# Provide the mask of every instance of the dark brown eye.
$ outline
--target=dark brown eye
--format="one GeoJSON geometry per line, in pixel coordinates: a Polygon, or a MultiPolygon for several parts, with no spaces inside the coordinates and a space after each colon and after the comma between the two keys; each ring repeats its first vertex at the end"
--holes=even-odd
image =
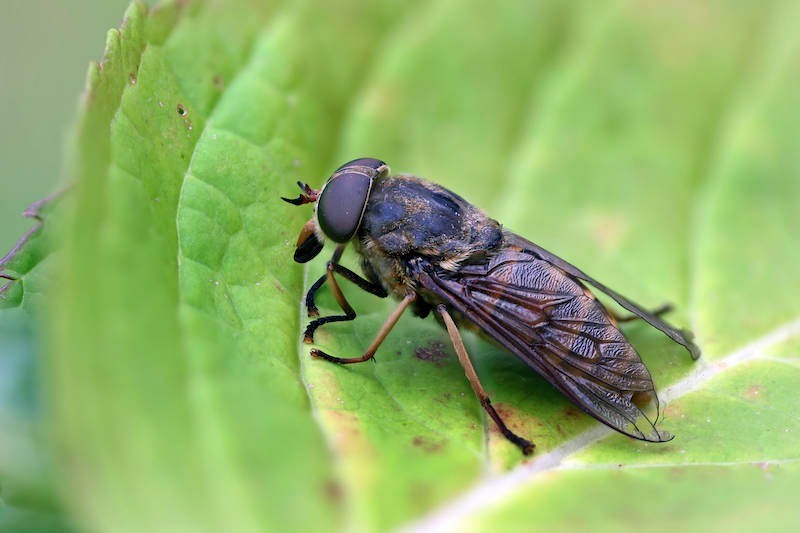
{"type": "Polygon", "coordinates": [[[320,226],[325,235],[335,242],[343,243],[349,241],[355,234],[360,224],[372,184],[373,177],[361,172],[354,171],[335,174],[325,186],[317,203],[317,217],[320,226]]]}

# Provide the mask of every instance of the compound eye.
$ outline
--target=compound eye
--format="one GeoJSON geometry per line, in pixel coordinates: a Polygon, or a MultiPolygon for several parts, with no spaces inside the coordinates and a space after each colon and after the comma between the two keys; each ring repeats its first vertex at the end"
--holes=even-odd
{"type": "Polygon", "coordinates": [[[386,166],[386,163],[378,159],[372,158],[359,158],[348,162],[338,168],[336,172],[340,171],[349,167],[358,167],[356,166],[366,167],[370,168],[376,171],[380,168],[386,166]]]}
{"type": "Polygon", "coordinates": [[[366,205],[372,183],[372,178],[365,174],[357,172],[344,172],[333,177],[325,186],[317,202],[317,217],[320,226],[325,235],[335,242],[342,243],[349,241],[356,233],[360,224],[366,205]]]}

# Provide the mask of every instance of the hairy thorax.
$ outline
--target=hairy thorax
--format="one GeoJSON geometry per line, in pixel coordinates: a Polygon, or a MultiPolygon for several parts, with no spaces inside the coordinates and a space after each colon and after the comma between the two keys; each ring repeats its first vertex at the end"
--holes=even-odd
{"type": "Polygon", "coordinates": [[[400,175],[377,180],[374,185],[358,236],[356,248],[362,258],[362,266],[367,277],[382,284],[388,291],[400,298],[414,290],[414,283],[407,269],[415,257],[422,257],[443,271],[455,271],[461,263],[472,261],[480,257],[486,257],[501,245],[503,236],[500,224],[456,194],[444,188],[417,177],[400,175]]]}

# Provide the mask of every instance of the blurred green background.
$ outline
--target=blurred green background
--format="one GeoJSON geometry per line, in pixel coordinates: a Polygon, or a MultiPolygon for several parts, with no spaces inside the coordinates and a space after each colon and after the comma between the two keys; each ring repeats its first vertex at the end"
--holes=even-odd
{"type": "Polygon", "coordinates": [[[8,251],[14,243],[32,224],[21,216],[22,211],[31,203],[49,194],[62,180],[62,157],[65,132],[75,117],[78,98],[85,85],[86,70],[90,61],[100,59],[107,30],[118,25],[128,0],[3,0],[0,4],[0,154],[0,255],[8,251]]]}

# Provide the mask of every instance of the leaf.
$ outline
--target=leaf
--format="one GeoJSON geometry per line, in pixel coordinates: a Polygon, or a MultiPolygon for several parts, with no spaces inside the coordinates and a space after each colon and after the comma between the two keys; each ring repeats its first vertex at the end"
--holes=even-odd
{"type": "MultiPolygon", "coordinates": [[[[791,496],[797,490],[797,416],[798,262],[797,83],[796,7],[788,2],[746,7],[732,2],[505,2],[494,6],[456,2],[306,3],[208,2],[132,5],[120,30],[110,32],[104,60],[91,68],[66,167],[77,182],[63,222],[64,250],[58,255],[57,284],[47,287],[46,381],[62,491],[77,522],[91,529],[357,530],[524,527],[665,528],[755,525],[786,529],[799,521],[791,496]],[[705,350],[699,363],[643,323],[624,328],[651,369],[667,406],[664,426],[678,436],[671,444],[651,445],[609,434],[509,355],[469,335],[466,341],[485,386],[512,428],[538,443],[535,457],[526,461],[486,420],[442,331],[432,322],[403,317],[371,364],[341,367],[310,359],[298,336],[306,321],[298,306],[305,288],[324,271],[321,259],[304,271],[291,260],[294,239],[309,212],[280,203],[298,177],[315,185],[341,162],[363,155],[382,157],[397,171],[414,171],[452,188],[507,225],[645,305],[677,304],[672,322],[691,326],[705,350]]],[[[362,353],[392,305],[344,286],[359,320],[322,327],[315,340],[328,351],[343,356],[362,353]]],[[[37,292],[24,277],[13,286],[15,306],[37,292]]],[[[323,313],[336,312],[331,296],[323,293],[323,313]]]]}
{"type": "Polygon", "coordinates": [[[3,276],[0,288],[0,432],[3,436],[0,446],[0,530],[15,531],[26,527],[41,531],[63,531],[68,529],[68,521],[53,487],[55,474],[44,411],[41,370],[40,339],[43,327],[36,319],[47,302],[48,279],[52,277],[55,262],[54,229],[59,223],[58,212],[52,208],[59,194],[31,205],[23,214],[35,221],[32,227],[0,261],[0,272],[3,276]]]}
{"type": "Polygon", "coordinates": [[[0,531],[17,531],[22,524],[30,526],[36,525],[37,530],[64,530],[67,522],[52,489],[53,479],[53,467],[44,428],[40,392],[39,362],[35,356],[36,344],[31,317],[19,309],[5,309],[0,312],[0,424],[3,437],[0,446],[0,531]]]}

